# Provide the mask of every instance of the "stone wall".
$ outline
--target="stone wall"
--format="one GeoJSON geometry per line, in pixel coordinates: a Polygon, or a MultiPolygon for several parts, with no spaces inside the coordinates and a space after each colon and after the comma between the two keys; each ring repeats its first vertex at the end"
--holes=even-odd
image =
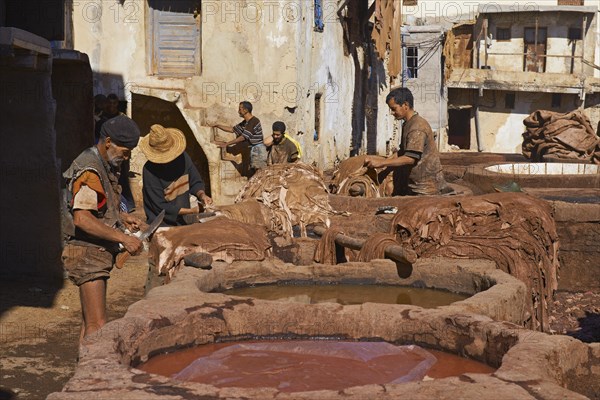
{"type": "MultiPolygon", "coordinates": [[[[587,390],[582,394],[593,395],[594,384],[579,386],[583,382],[596,382],[599,377],[600,350],[597,345],[588,345],[568,337],[554,336],[526,330],[507,322],[495,322],[487,317],[466,312],[460,305],[427,309],[411,306],[367,303],[360,305],[343,305],[331,303],[309,304],[269,301],[200,292],[199,284],[213,287],[224,281],[226,275],[236,274],[243,279],[257,278],[256,270],[302,275],[300,270],[289,266],[248,263],[239,263],[238,268],[218,267],[209,272],[185,268],[171,284],[150,291],[146,299],[132,305],[124,318],[110,322],[81,348],[78,370],[61,392],[50,394],[49,400],[63,400],[91,396],[98,399],[120,398],[129,399],[191,398],[306,399],[394,399],[398,398],[429,399],[483,398],[491,393],[498,398],[550,400],[558,398],[583,399],[588,398],[569,389],[587,390]],[[337,391],[325,390],[314,392],[281,393],[275,388],[222,388],[190,382],[174,382],[168,378],[140,371],[134,367],[156,354],[181,348],[226,340],[283,338],[291,339],[312,337],[351,340],[381,340],[393,343],[411,343],[460,355],[484,362],[499,369],[491,375],[475,374],[403,384],[370,385],[337,391]]],[[[360,274],[368,264],[356,263],[344,266],[313,266],[314,271],[323,276],[342,278],[347,270],[353,275],[360,274]]],[[[379,269],[382,280],[391,279],[396,270],[392,263],[373,264],[369,276],[379,269]]],[[[512,308],[516,303],[497,297],[495,304],[512,308]]]]}
{"type": "Polygon", "coordinates": [[[59,201],[59,184],[60,166],[56,157],[56,134],[54,128],[56,104],[52,97],[51,74],[52,62],[49,42],[30,33],[13,28],[0,28],[0,107],[2,114],[0,121],[0,131],[4,134],[1,149],[0,187],[2,191],[0,235],[0,258],[2,267],[0,273],[2,280],[36,280],[61,286],[63,278],[60,256],[61,252],[59,201]]]}

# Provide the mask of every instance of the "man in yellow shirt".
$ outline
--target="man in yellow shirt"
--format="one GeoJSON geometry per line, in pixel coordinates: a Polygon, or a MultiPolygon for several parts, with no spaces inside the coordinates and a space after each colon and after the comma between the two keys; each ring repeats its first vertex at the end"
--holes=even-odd
{"type": "Polygon", "coordinates": [[[299,157],[299,153],[297,145],[285,134],[286,126],[282,121],[277,121],[272,125],[273,135],[272,133],[273,143],[268,150],[267,163],[269,165],[287,163],[292,163],[297,161],[299,157]]]}

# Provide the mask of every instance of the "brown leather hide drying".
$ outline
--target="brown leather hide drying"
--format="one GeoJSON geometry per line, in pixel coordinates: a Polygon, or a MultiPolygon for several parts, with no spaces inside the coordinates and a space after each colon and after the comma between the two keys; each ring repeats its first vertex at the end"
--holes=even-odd
{"type": "Polygon", "coordinates": [[[263,226],[251,225],[222,217],[203,223],[160,229],[155,233],[150,245],[149,256],[156,267],[159,274],[171,278],[183,263],[183,259],[188,253],[203,252],[211,254],[214,260],[223,260],[229,262],[240,260],[260,261],[269,256],[271,247],[266,230],[263,226]]]}
{"type": "Polygon", "coordinates": [[[542,200],[520,193],[494,193],[472,197],[422,197],[410,199],[398,206],[398,212],[392,223],[392,231],[400,243],[411,246],[419,257],[483,258],[495,261],[500,269],[523,281],[527,286],[531,296],[531,319],[530,328],[545,331],[549,330],[548,311],[552,303],[553,292],[557,289],[559,263],[558,258],[558,237],[550,206],[542,200]]]}
{"type": "Polygon", "coordinates": [[[329,225],[329,215],[339,214],[329,206],[328,192],[321,175],[314,167],[301,163],[292,164],[275,164],[259,170],[248,182],[234,201],[240,203],[252,199],[256,200],[271,209],[274,215],[275,227],[274,231],[282,235],[292,236],[292,226],[299,225],[302,236],[306,236],[306,225],[318,223],[329,225]]]}
{"type": "Polygon", "coordinates": [[[551,156],[559,159],[588,161],[600,165],[600,139],[594,131],[589,120],[580,109],[565,114],[543,110],[537,110],[523,120],[527,130],[523,133],[522,153],[526,157],[537,162],[543,162],[545,156],[551,156]]]}

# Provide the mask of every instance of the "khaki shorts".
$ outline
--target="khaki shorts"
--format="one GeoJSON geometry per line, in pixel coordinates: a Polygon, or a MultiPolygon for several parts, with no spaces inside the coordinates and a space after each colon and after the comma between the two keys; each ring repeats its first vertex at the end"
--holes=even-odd
{"type": "Polygon", "coordinates": [[[108,279],[113,268],[114,260],[113,254],[102,248],[91,246],[86,246],[67,243],[64,248],[62,255],[63,267],[68,273],[69,278],[75,285],[80,286],[84,283],[98,279],[108,279]]]}

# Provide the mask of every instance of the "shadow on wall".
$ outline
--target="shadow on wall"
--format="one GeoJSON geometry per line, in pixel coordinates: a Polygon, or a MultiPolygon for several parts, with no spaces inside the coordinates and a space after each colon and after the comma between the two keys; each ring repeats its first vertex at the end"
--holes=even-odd
{"type": "Polygon", "coordinates": [[[370,16],[366,2],[349,2],[348,7],[348,15],[343,20],[342,24],[344,31],[344,52],[352,58],[355,67],[354,80],[354,88],[352,108],[352,133],[351,156],[357,155],[362,148],[366,148],[368,154],[375,154],[377,150],[377,116],[379,92],[387,85],[385,69],[383,63],[376,55],[371,39],[373,27],[367,23],[370,16]]]}
{"type": "Polygon", "coordinates": [[[0,314],[15,305],[30,305],[38,307],[51,307],[57,291],[63,286],[63,272],[60,259],[61,253],[59,201],[59,184],[60,166],[56,156],[55,103],[52,93],[50,43],[28,32],[12,28],[0,28],[3,32],[0,36],[0,110],[0,132],[4,132],[0,152],[0,186],[2,190],[0,234],[0,281],[2,285],[14,287],[18,281],[25,284],[26,290],[43,283],[45,290],[43,298],[39,296],[30,303],[25,298],[23,303],[14,304],[16,300],[0,288],[0,314]]]}
{"type": "Polygon", "coordinates": [[[92,82],[92,74],[87,55],[71,50],[57,50],[53,52],[52,75],[52,90],[56,105],[55,125],[57,142],[57,155],[61,163],[60,171],[65,171],[76,157],[85,149],[94,145],[93,93],[92,82]]]}
{"type": "Polygon", "coordinates": [[[210,197],[211,193],[210,184],[209,166],[207,157],[202,148],[197,141],[187,122],[175,104],[155,97],[133,94],[132,97],[132,117],[139,127],[143,137],[150,131],[150,127],[154,124],[159,124],[167,127],[176,128],[180,130],[184,133],[187,145],[186,151],[196,166],[205,184],[205,191],[210,197]]]}

